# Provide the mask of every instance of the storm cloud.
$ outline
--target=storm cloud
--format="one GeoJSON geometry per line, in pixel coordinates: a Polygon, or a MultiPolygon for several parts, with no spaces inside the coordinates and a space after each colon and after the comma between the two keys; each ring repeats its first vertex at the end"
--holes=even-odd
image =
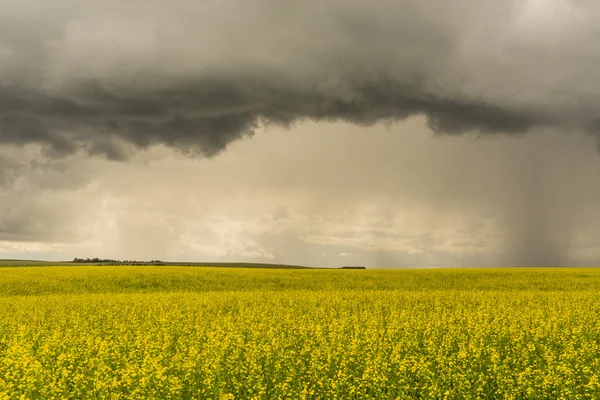
{"type": "Polygon", "coordinates": [[[34,142],[44,145],[48,154],[62,156],[81,151],[119,160],[130,158],[132,151],[162,144],[192,155],[212,156],[222,151],[233,141],[253,134],[257,127],[272,124],[287,126],[304,121],[344,121],[368,126],[380,121],[397,121],[415,115],[426,115],[429,126],[438,133],[523,133],[537,127],[555,127],[598,134],[600,70],[593,66],[600,57],[597,26],[598,6],[593,1],[522,1],[462,0],[446,3],[434,1],[401,1],[313,0],[291,3],[272,0],[229,0],[198,2],[189,0],[130,2],[57,0],[50,3],[42,0],[0,1],[0,143],[21,145],[34,142]]]}
{"type": "Polygon", "coordinates": [[[597,178],[600,142],[600,3],[586,0],[459,0],[448,2],[429,0],[311,0],[292,2],[273,0],[148,0],[144,1],[0,0],[0,253],[3,257],[64,258],[95,256],[114,258],[163,258],[175,260],[264,261],[317,265],[360,262],[373,267],[597,264],[600,259],[597,178]]]}

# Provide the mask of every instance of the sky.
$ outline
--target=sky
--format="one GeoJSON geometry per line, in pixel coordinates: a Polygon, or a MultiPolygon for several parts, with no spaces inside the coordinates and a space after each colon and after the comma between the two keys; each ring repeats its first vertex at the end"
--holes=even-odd
{"type": "Polygon", "coordinates": [[[299,3],[270,0],[148,0],[144,1],[0,0],[0,258],[67,260],[78,257],[181,261],[249,261],[323,266],[360,265],[377,268],[600,265],[600,47],[600,4],[584,0],[457,0],[449,3],[430,0],[307,0],[299,3]]]}

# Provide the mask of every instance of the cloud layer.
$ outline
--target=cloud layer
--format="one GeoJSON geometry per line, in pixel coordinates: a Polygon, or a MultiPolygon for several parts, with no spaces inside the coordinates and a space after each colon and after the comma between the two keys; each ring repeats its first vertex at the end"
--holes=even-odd
{"type": "Polygon", "coordinates": [[[590,137],[555,133],[533,134],[517,139],[501,136],[481,140],[433,139],[421,117],[390,127],[379,125],[366,128],[348,124],[307,123],[290,130],[278,128],[258,131],[254,139],[235,142],[226,153],[209,160],[190,159],[162,146],[135,155],[128,163],[117,163],[80,154],[59,161],[42,155],[37,146],[9,150],[15,160],[35,160],[33,166],[20,168],[17,178],[0,192],[0,258],[14,257],[64,259],[89,257],[214,261],[256,261],[325,266],[362,263],[370,267],[549,265],[595,265],[600,261],[598,201],[600,182],[596,179],[600,161],[590,137]]]}
{"type": "Polygon", "coordinates": [[[272,0],[169,1],[153,0],[142,2],[54,0],[4,0],[0,8],[0,143],[19,144],[42,143],[50,156],[64,156],[81,150],[119,160],[128,158],[134,148],[147,148],[159,143],[188,153],[209,156],[219,153],[233,141],[252,134],[260,124],[289,125],[301,121],[345,121],[365,125],[425,114],[432,129],[444,133],[522,133],[537,127],[555,126],[567,130],[598,132],[600,72],[594,67],[599,59],[597,4],[591,1],[526,1],[460,0],[447,3],[435,1],[347,0],[313,0],[291,3],[272,0]]]}
{"type": "Polygon", "coordinates": [[[423,265],[560,265],[575,262],[598,262],[598,161],[593,136],[600,137],[600,4],[590,0],[459,0],[448,2],[429,0],[311,0],[292,2],[273,0],[148,0],[144,1],[0,0],[0,254],[17,255],[42,249],[62,255],[128,258],[199,258],[260,260],[323,265],[349,259],[377,266],[423,265]],[[440,137],[470,133],[484,139],[473,145],[467,141],[429,141],[431,132],[440,137]],[[103,159],[128,161],[114,164],[103,159]]]}

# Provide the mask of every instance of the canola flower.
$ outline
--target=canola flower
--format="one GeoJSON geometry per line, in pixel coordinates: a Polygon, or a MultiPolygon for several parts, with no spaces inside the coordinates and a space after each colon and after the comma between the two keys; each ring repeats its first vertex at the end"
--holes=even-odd
{"type": "Polygon", "coordinates": [[[600,293],[600,270],[461,270],[407,271],[245,270],[214,268],[49,267],[45,268],[0,268],[0,399],[373,399],[600,398],[600,293]]]}

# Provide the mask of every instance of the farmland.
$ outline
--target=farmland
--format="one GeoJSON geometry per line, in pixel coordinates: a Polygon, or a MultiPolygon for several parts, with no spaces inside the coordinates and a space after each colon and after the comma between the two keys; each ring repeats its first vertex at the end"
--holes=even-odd
{"type": "Polygon", "coordinates": [[[180,267],[55,267],[0,268],[0,398],[88,398],[199,398],[203,399],[342,398],[594,398],[600,395],[600,271],[589,269],[415,270],[300,270],[180,267]]]}

